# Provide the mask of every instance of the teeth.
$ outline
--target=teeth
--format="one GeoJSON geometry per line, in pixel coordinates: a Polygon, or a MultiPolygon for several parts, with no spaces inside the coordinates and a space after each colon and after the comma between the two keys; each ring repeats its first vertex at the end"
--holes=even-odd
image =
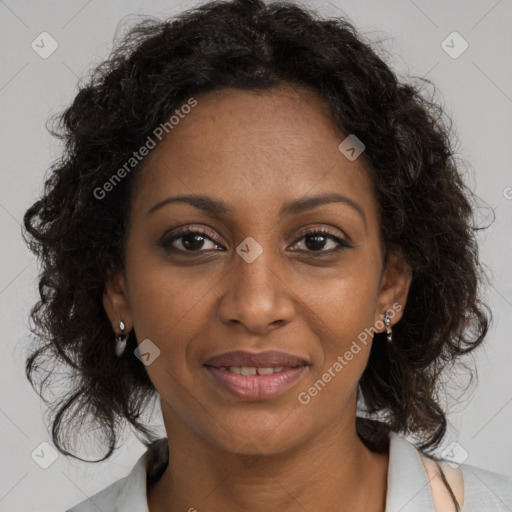
{"type": "Polygon", "coordinates": [[[233,373],[246,376],[263,375],[268,375],[282,371],[285,368],[281,366],[282,367],[257,367],[259,368],[253,367],[222,367],[223,370],[227,370],[233,373]]]}
{"type": "Polygon", "coordinates": [[[256,375],[257,373],[256,368],[254,367],[241,367],[240,370],[240,374],[245,376],[252,375],[256,375]]]}
{"type": "Polygon", "coordinates": [[[258,375],[268,375],[274,373],[274,368],[270,367],[266,367],[262,368],[258,368],[257,371],[258,375]]]}

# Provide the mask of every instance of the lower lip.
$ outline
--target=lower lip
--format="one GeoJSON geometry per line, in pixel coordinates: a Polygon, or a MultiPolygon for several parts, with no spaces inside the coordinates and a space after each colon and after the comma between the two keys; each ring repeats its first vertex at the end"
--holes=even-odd
{"type": "Polygon", "coordinates": [[[267,375],[255,375],[246,376],[233,373],[228,370],[223,370],[219,368],[208,366],[205,367],[216,382],[236,397],[240,399],[249,401],[264,400],[274,398],[282,394],[296,383],[308,366],[302,366],[290,368],[285,368],[280,372],[267,375]]]}

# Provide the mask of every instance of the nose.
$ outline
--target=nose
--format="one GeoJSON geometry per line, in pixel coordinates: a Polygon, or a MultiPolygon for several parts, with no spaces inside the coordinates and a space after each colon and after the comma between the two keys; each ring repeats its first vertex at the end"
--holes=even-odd
{"type": "Polygon", "coordinates": [[[288,323],[294,314],[294,295],[287,283],[284,266],[275,255],[273,251],[258,241],[263,250],[253,261],[245,259],[237,253],[234,258],[233,267],[225,279],[223,292],[219,304],[219,315],[222,321],[227,324],[241,326],[251,332],[263,334],[288,323]]]}

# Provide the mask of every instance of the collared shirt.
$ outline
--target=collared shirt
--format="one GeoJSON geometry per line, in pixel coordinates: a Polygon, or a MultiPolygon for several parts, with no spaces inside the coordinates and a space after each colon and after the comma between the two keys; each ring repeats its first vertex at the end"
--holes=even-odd
{"type": "MultiPolygon", "coordinates": [[[[386,504],[385,512],[434,512],[434,507],[431,488],[426,470],[417,448],[410,442],[394,432],[389,432],[389,459],[386,504]]],[[[65,512],[149,512],[147,501],[147,481],[159,476],[168,463],[168,449],[167,438],[161,438],[152,445],[138,460],[129,474],[113,483],[90,498],[83,501],[65,512]]],[[[464,502],[460,512],[512,512],[512,478],[466,464],[460,464],[464,483],[464,502]]]]}

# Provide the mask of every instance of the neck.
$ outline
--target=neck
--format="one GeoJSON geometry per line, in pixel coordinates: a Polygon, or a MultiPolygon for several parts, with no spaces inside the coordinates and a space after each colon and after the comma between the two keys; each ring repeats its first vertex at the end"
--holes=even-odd
{"type": "Polygon", "coordinates": [[[194,434],[189,429],[174,425],[172,429],[167,428],[170,458],[168,467],[162,476],[148,491],[148,504],[150,512],[177,510],[218,512],[228,510],[235,512],[265,512],[278,509],[283,512],[292,512],[308,510],[336,510],[341,512],[359,510],[384,512],[387,489],[388,454],[377,454],[368,449],[358,436],[355,429],[355,421],[335,424],[299,447],[283,453],[260,456],[243,456],[222,450],[194,434]]]}

